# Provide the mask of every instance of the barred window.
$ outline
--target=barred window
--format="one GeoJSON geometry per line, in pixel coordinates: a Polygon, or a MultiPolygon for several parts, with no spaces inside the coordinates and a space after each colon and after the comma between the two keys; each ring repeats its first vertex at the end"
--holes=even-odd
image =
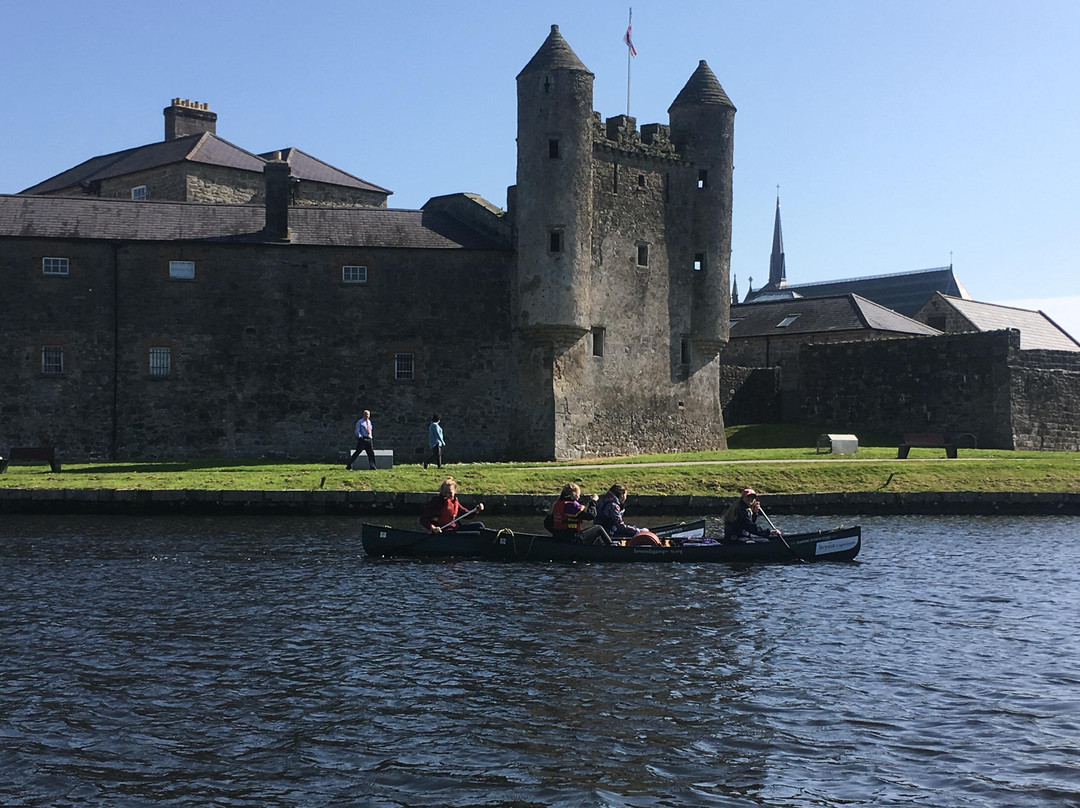
{"type": "Polygon", "coordinates": [[[63,373],[63,348],[59,346],[43,346],[42,350],[41,371],[43,374],[56,375],[63,373]]]}
{"type": "Polygon", "coordinates": [[[48,275],[68,275],[70,266],[68,258],[58,257],[43,257],[42,262],[43,274],[48,275]]]}
{"type": "Polygon", "coordinates": [[[147,185],[139,185],[141,186],[136,186],[131,189],[131,200],[140,201],[147,199],[147,185]]]}
{"type": "Polygon", "coordinates": [[[195,279],[195,263],[192,261],[169,261],[169,277],[173,279],[195,279]]]}
{"type": "Polygon", "coordinates": [[[363,284],[367,283],[367,266],[346,265],[342,267],[342,282],[349,283],[363,284]]]}
{"type": "Polygon", "coordinates": [[[394,367],[395,375],[395,380],[412,380],[415,378],[414,353],[399,353],[395,355],[395,363],[394,367]]]}
{"type": "Polygon", "coordinates": [[[151,347],[149,355],[149,371],[151,376],[158,377],[165,377],[171,375],[171,349],[166,347],[151,347]]]}

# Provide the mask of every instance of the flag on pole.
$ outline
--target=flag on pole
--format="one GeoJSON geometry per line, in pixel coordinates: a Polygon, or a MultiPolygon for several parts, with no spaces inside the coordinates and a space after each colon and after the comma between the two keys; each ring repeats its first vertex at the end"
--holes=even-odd
{"type": "Polygon", "coordinates": [[[623,39],[629,50],[630,56],[637,57],[637,52],[632,40],[632,23],[629,23],[623,39]]]}

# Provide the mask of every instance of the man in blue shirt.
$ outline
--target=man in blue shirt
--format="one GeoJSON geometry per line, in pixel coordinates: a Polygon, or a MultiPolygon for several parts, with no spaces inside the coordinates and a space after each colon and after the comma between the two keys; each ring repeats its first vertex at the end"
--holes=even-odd
{"type": "Polygon", "coordinates": [[[357,440],[356,447],[345,467],[348,470],[352,470],[352,466],[362,451],[366,453],[372,470],[376,469],[376,464],[373,446],[373,429],[369,410],[364,410],[361,418],[356,422],[355,429],[357,440]]]}
{"type": "Polygon", "coordinates": [[[424,469],[428,468],[429,463],[435,463],[440,470],[442,467],[442,448],[445,444],[443,431],[440,425],[440,416],[436,413],[432,418],[429,428],[429,446],[431,450],[431,455],[423,464],[424,469]]]}

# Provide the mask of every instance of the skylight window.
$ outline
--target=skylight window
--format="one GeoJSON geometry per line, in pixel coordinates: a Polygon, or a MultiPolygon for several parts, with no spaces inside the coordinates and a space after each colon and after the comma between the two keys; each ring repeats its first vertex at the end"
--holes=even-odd
{"type": "Polygon", "coordinates": [[[796,321],[800,315],[798,314],[786,316],[782,321],[778,323],[776,327],[781,328],[788,327],[796,321]]]}

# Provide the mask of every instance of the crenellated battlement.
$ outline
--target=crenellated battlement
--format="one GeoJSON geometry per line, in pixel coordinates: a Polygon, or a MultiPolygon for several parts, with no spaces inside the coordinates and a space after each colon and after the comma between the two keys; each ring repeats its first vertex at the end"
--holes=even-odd
{"type": "Polygon", "coordinates": [[[595,145],[607,148],[614,148],[624,152],[639,154],[643,156],[677,158],[678,154],[670,137],[670,127],[664,124],[654,123],[643,125],[639,133],[636,118],[626,115],[613,116],[603,120],[599,112],[594,112],[593,129],[593,141],[595,145]]]}

